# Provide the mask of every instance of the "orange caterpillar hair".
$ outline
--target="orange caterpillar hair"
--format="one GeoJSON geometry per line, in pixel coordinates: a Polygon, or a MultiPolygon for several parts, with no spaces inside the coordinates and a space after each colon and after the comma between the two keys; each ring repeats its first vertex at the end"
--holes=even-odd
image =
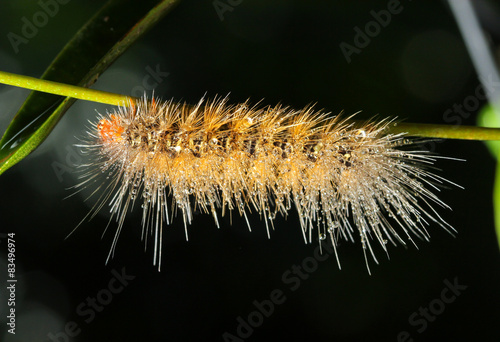
{"type": "Polygon", "coordinates": [[[211,214],[219,227],[217,212],[236,211],[248,221],[247,214],[255,209],[265,222],[268,231],[278,213],[285,217],[293,205],[298,212],[304,240],[311,242],[314,229],[321,241],[328,236],[335,247],[339,239],[354,240],[354,233],[359,234],[364,252],[368,249],[376,260],[370,241],[377,240],[386,252],[387,242],[405,244],[405,240],[413,242],[413,235],[427,241],[428,234],[425,228],[431,221],[445,228],[453,229],[432,209],[431,204],[447,207],[430,189],[446,180],[427,170],[435,160],[423,151],[403,151],[401,147],[412,144],[403,134],[387,134],[388,121],[355,125],[309,108],[298,110],[280,106],[259,108],[243,104],[229,105],[226,98],[200,102],[195,106],[144,98],[133,106],[119,108],[110,115],[103,116],[91,129],[91,141],[84,147],[98,156],[98,160],[87,174],[85,184],[102,172],[112,177],[94,210],[98,210],[110,200],[111,214],[117,218],[118,226],[111,250],[112,255],[128,209],[136,201],[142,201],[144,235],[148,229],[155,239],[155,264],[160,265],[161,255],[162,225],[170,222],[169,195],[172,207],[181,212],[186,229],[192,221],[194,208],[211,214]]]}

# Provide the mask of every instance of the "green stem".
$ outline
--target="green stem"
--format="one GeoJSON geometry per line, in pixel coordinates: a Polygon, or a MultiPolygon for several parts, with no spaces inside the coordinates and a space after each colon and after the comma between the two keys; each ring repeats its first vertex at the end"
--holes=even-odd
{"type": "Polygon", "coordinates": [[[408,135],[435,138],[455,139],[470,140],[479,140],[483,141],[488,140],[500,140],[500,128],[492,128],[458,125],[449,125],[427,124],[403,123],[394,123],[389,127],[390,133],[408,133],[408,135]]]}
{"type": "Polygon", "coordinates": [[[65,84],[52,81],[43,80],[31,77],[0,71],[0,83],[23,88],[69,97],[112,105],[128,105],[130,101],[135,99],[128,96],[102,91],[65,84]]]}
{"type": "MultiPolygon", "coordinates": [[[[60,83],[52,81],[42,80],[36,78],[0,71],[0,83],[58,95],[117,106],[122,105],[128,106],[139,99],[133,97],[102,91],[70,85],[60,83]]],[[[455,125],[445,125],[402,123],[394,123],[389,126],[389,131],[394,134],[401,133],[407,133],[408,135],[435,138],[474,140],[500,140],[500,128],[488,128],[471,126],[455,125]]]]}

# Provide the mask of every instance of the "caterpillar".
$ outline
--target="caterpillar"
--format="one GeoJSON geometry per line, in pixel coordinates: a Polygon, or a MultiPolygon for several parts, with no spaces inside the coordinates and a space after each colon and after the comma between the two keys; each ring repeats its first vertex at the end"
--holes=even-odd
{"type": "Polygon", "coordinates": [[[154,238],[154,263],[160,270],[162,232],[163,226],[170,223],[177,213],[183,218],[186,238],[196,210],[212,215],[216,226],[220,226],[217,214],[236,212],[245,219],[250,230],[248,215],[255,211],[265,223],[269,237],[276,215],[286,216],[294,206],[297,211],[303,236],[306,243],[317,237],[320,242],[328,238],[335,248],[335,254],[340,268],[336,245],[341,239],[353,241],[359,235],[369,273],[367,254],[378,262],[371,242],[376,240],[386,253],[388,243],[415,243],[414,238],[429,240],[426,228],[432,222],[452,232],[454,228],[442,219],[433,206],[450,208],[434,194],[440,184],[450,182],[431,171],[436,158],[424,151],[410,149],[414,142],[403,133],[391,134],[388,130],[391,120],[371,121],[364,123],[352,122],[351,117],[332,116],[311,106],[296,110],[281,105],[271,106],[250,105],[249,101],[238,104],[229,104],[228,98],[202,99],[194,106],[144,96],[141,100],[100,115],[96,122],[91,123],[88,136],[80,147],[97,158],[86,167],[80,187],[87,186],[104,174],[110,179],[100,186],[101,194],[92,212],[98,212],[109,202],[111,217],[118,225],[108,257],[112,257],[128,210],[137,202],[142,202],[142,239],[154,238]]]}

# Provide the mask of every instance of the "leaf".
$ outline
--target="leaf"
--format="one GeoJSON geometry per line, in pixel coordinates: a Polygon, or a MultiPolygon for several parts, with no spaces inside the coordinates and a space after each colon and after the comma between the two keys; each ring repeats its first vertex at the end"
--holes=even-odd
{"type": "MultiPolygon", "coordinates": [[[[160,20],[179,0],[143,0],[139,1],[127,0],[110,0],[84,25],[66,45],[40,78],[68,84],[89,87],[94,83],[102,72],[106,69],[129,47],[150,28],[160,20]]],[[[0,142],[0,175],[25,157],[41,144],[64,114],[70,107],[76,99],[32,91],[6,130],[0,142]]]]}
{"type": "MultiPolygon", "coordinates": [[[[490,151],[497,160],[497,165],[496,169],[494,189],[493,196],[494,214],[496,231],[498,243],[500,247],[500,141],[487,141],[486,144],[490,151]]],[[[498,114],[494,107],[488,105],[483,108],[479,114],[478,119],[478,125],[488,127],[500,127],[500,119],[498,114]]]]}
{"type": "MultiPolygon", "coordinates": [[[[500,119],[498,114],[492,106],[486,104],[481,110],[478,117],[478,125],[485,127],[500,127],[500,119]]],[[[492,154],[496,159],[499,155],[500,151],[500,141],[487,141],[486,144],[492,154]]]]}

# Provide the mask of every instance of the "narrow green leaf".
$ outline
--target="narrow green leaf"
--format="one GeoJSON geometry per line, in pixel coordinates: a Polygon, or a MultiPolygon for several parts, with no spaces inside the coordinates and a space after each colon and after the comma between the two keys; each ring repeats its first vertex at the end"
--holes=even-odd
{"type": "MultiPolygon", "coordinates": [[[[150,28],[160,20],[179,0],[110,0],[79,30],[58,55],[40,78],[83,87],[90,87],[103,71],[108,67],[131,45],[150,28]]],[[[25,157],[41,144],[70,106],[74,103],[75,99],[38,92],[32,92],[28,97],[10,124],[0,141],[0,175],[25,157]]]]}

